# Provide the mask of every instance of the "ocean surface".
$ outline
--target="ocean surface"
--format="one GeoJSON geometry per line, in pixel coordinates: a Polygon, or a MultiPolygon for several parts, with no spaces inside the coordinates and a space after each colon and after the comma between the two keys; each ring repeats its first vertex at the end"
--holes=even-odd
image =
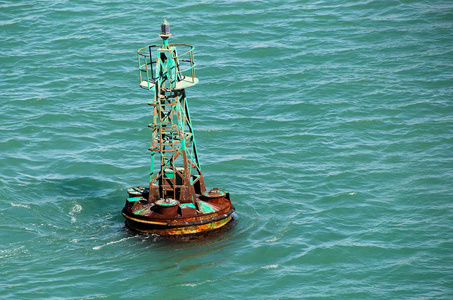
{"type": "Polygon", "coordinates": [[[2,0],[0,8],[0,299],[453,299],[453,2],[440,0],[248,1],[162,1],[2,0]],[[138,235],[126,229],[121,212],[129,187],[147,184],[150,159],[149,151],[151,110],[147,103],[153,94],[139,87],[136,51],[143,46],[160,43],[160,24],[165,17],[171,25],[171,43],[187,43],[195,45],[196,74],[201,83],[186,90],[206,186],[228,189],[236,209],[236,225],[227,232],[200,240],[178,241],[138,235]]]}

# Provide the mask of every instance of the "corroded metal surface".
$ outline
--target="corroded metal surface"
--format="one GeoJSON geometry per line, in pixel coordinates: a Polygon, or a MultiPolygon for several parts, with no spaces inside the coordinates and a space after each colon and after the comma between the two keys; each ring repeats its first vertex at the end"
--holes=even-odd
{"type": "Polygon", "coordinates": [[[204,224],[198,225],[191,225],[182,227],[164,228],[144,226],[142,227],[136,225],[138,224],[131,224],[131,220],[127,220],[128,226],[133,228],[138,231],[148,233],[160,235],[178,235],[195,234],[199,233],[218,229],[230,222],[233,216],[229,215],[231,216],[215,221],[204,224]]]}
{"type": "Polygon", "coordinates": [[[128,226],[139,231],[158,234],[169,234],[173,235],[180,234],[191,234],[209,230],[213,230],[223,226],[231,220],[231,216],[235,209],[229,198],[229,194],[226,192],[226,197],[214,198],[209,198],[201,196],[195,203],[181,203],[175,199],[160,200],[156,202],[151,202],[143,197],[138,197],[128,198],[122,212],[127,221],[128,226]]]}
{"type": "Polygon", "coordinates": [[[140,86],[153,92],[153,99],[148,103],[152,109],[152,120],[149,126],[152,134],[149,149],[151,153],[151,164],[149,182],[147,187],[139,186],[128,189],[129,197],[122,212],[128,226],[136,230],[161,235],[180,235],[191,234],[215,230],[224,226],[231,221],[234,208],[231,202],[229,193],[217,188],[207,191],[205,185],[200,163],[185,89],[193,86],[199,82],[195,74],[193,50],[194,46],[187,44],[169,44],[168,40],[171,36],[169,23],[165,21],[161,24],[161,31],[162,44],[144,47],[138,50],[139,71],[140,75],[140,86]]]}

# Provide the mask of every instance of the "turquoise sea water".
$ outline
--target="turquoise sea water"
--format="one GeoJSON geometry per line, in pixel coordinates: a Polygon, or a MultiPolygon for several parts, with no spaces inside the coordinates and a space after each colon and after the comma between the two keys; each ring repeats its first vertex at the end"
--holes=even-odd
{"type": "Polygon", "coordinates": [[[453,3],[449,1],[409,0],[303,1],[43,1],[0,1],[0,299],[214,299],[453,299],[453,3]],[[149,168],[150,108],[146,105],[152,94],[139,88],[136,49],[159,42],[159,26],[164,17],[171,23],[172,42],[194,44],[199,84],[187,90],[206,186],[228,189],[237,209],[237,225],[225,234],[200,241],[179,242],[134,235],[126,230],[121,212],[128,187],[146,183],[149,168]]]}

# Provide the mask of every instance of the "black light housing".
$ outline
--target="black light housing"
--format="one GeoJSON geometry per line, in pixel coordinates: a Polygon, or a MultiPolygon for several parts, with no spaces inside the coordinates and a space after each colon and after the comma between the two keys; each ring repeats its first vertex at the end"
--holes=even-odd
{"type": "Polygon", "coordinates": [[[164,20],[161,24],[161,35],[170,35],[170,25],[166,20],[165,18],[164,20]]]}

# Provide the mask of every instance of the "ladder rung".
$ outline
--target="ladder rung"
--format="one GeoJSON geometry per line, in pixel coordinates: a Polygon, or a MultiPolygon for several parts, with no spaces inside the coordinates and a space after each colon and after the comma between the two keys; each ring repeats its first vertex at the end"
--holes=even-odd
{"type": "MultiPolygon", "coordinates": [[[[159,126],[158,124],[154,124],[150,123],[149,125],[148,123],[148,127],[153,128],[162,128],[163,130],[168,129],[175,129],[178,127],[174,126],[159,126]]],[[[166,124],[170,124],[172,123],[168,123],[166,124]]]]}

